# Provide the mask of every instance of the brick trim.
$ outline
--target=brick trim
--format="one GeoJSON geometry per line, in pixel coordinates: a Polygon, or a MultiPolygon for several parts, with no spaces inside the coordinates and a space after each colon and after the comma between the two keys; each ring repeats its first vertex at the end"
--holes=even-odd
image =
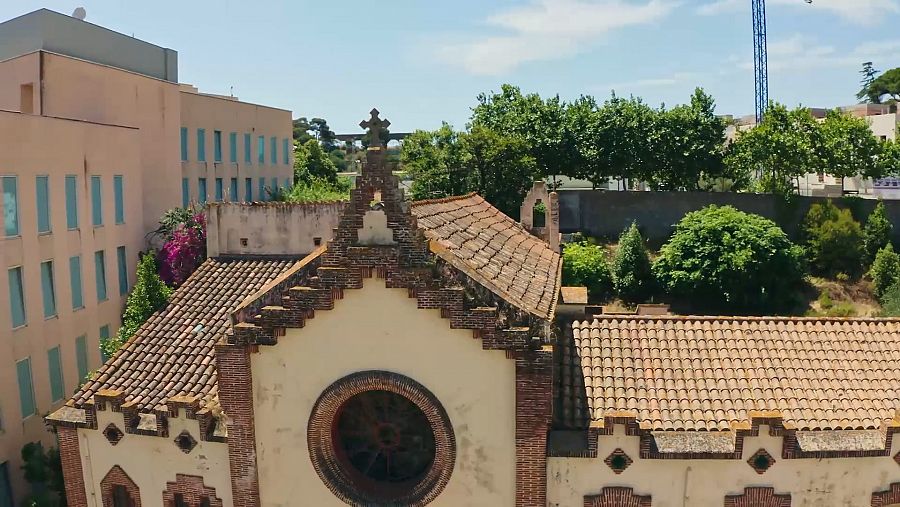
{"type": "Polygon", "coordinates": [[[78,429],[71,427],[60,426],[56,428],[67,502],[68,507],[88,507],[78,435],[78,429]]]}
{"type": "Polygon", "coordinates": [[[449,482],[456,461],[456,442],[452,425],[445,411],[435,396],[423,386],[410,378],[396,373],[380,371],[366,371],[349,375],[335,382],[325,389],[313,407],[308,426],[307,438],[311,461],[318,475],[328,488],[341,500],[352,505],[426,505],[437,497],[449,482]],[[433,464],[422,480],[408,491],[396,497],[386,498],[367,492],[356,486],[340,461],[334,448],[333,431],[335,420],[342,405],[353,396],[373,390],[387,391],[403,396],[415,404],[426,416],[434,433],[435,455],[433,464]]]}
{"type": "Polygon", "coordinates": [[[535,507],[547,505],[547,440],[551,423],[552,389],[552,353],[548,347],[543,350],[526,352],[515,358],[516,364],[516,507],[535,507]]]}
{"type": "Polygon", "coordinates": [[[259,482],[256,458],[256,446],[253,407],[252,376],[250,356],[253,346],[242,346],[219,344],[216,347],[219,394],[219,400],[225,415],[230,474],[234,507],[260,507],[259,482]]]}
{"type": "Polygon", "coordinates": [[[775,494],[774,488],[768,487],[749,487],[744,489],[744,493],[739,495],[730,495],[725,497],[724,502],[725,507],[791,507],[791,494],[775,494]]]}
{"type": "Polygon", "coordinates": [[[210,503],[210,507],[223,507],[223,503],[221,499],[217,497],[215,489],[207,486],[204,483],[203,477],[180,474],[176,474],[176,482],[167,482],[167,487],[163,494],[163,507],[176,507],[175,496],[177,494],[183,495],[183,499],[188,507],[200,507],[202,497],[208,498],[210,503]]]}
{"type": "Polygon", "coordinates": [[[874,493],[872,494],[871,503],[871,507],[882,507],[889,505],[900,503],[900,482],[896,483],[892,483],[888,490],[874,493]]]}
{"type": "Polygon", "coordinates": [[[636,495],[632,488],[622,487],[604,487],[601,493],[596,495],[589,495],[584,497],[584,507],[651,507],[651,496],[646,496],[636,495]]]}
{"type": "Polygon", "coordinates": [[[114,507],[114,490],[115,486],[121,486],[125,488],[130,498],[129,507],[141,507],[141,500],[139,488],[122,468],[115,464],[100,482],[102,503],[103,507],[114,507]]]}

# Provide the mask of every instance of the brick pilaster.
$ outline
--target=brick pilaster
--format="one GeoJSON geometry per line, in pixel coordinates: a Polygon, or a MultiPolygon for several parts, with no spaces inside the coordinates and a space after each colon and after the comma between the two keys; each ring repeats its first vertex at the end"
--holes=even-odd
{"type": "Polygon", "coordinates": [[[548,350],[526,352],[516,359],[516,507],[544,507],[547,503],[547,438],[552,416],[552,355],[548,350]]]}
{"type": "Polygon", "coordinates": [[[59,450],[61,461],[66,493],[68,507],[87,507],[87,500],[78,435],[78,429],[59,425],[57,429],[59,450]]]}
{"type": "Polygon", "coordinates": [[[233,500],[234,507],[260,507],[259,483],[256,456],[250,352],[251,346],[243,346],[219,344],[216,348],[219,391],[219,399],[226,417],[228,435],[227,440],[233,500]]]}

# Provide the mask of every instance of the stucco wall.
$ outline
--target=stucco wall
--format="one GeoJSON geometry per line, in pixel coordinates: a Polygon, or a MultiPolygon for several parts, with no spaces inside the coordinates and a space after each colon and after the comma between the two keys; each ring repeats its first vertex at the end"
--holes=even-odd
{"type": "Polygon", "coordinates": [[[124,429],[123,414],[110,411],[98,411],[98,430],[78,430],[88,505],[92,507],[102,507],[100,483],[113,466],[117,465],[122,468],[140,490],[142,506],[162,506],[162,494],[169,482],[175,482],[177,474],[203,476],[205,486],[214,488],[224,507],[233,506],[231,490],[227,444],[199,440],[200,431],[197,421],[184,418],[183,411],[179,411],[179,418],[169,418],[169,438],[127,434],[113,447],[101,432],[111,422],[124,429]],[[176,445],[173,439],[186,429],[199,441],[197,445],[189,454],[183,453],[176,445]]]}
{"type": "Polygon", "coordinates": [[[303,504],[321,507],[345,505],[327,489],[313,469],[307,448],[307,423],[313,405],[324,389],[335,381],[353,372],[377,369],[403,374],[422,384],[441,401],[453,426],[458,449],[454,471],[445,490],[430,506],[513,506],[515,495],[515,364],[499,351],[485,351],[469,330],[452,330],[437,310],[419,310],[405,289],[386,289],[382,279],[368,279],[362,290],[348,290],[332,311],[320,311],[301,329],[289,329],[274,347],[260,347],[260,353],[252,355],[253,383],[258,465],[262,506],[271,507],[303,504]]]}
{"type": "Polygon", "coordinates": [[[0,102],[0,110],[15,111],[21,111],[21,85],[28,84],[33,84],[34,95],[32,103],[32,113],[40,113],[39,88],[40,75],[39,66],[39,53],[32,53],[0,62],[0,102]]]}
{"type": "Polygon", "coordinates": [[[261,203],[246,204],[230,203],[212,203],[208,205],[207,244],[208,257],[216,257],[222,255],[305,255],[318,248],[314,238],[319,238],[319,244],[324,244],[331,239],[345,204],[340,202],[307,204],[261,203]],[[246,240],[246,245],[242,245],[242,240],[246,240]]]}
{"type": "MultiPolygon", "coordinates": [[[[746,438],[742,460],[640,460],[638,437],[625,436],[624,426],[616,426],[614,435],[600,437],[598,441],[598,455],[597,459],[573,458],[550,458],[548,464],[548,506],[553,507],[581,507],[585,495],[600,493],[603,487],[618,486],[632,487],[636,495],[652,495],[653,507],[720,507],[726,495],[741,494],[746,486],[774,487],[776,494],[791,493],[793,507],[869,507],[873,492],[890,489],[889,485],[900,480],[900,468],[890,457],[839,459],[781,459],[782,438],[768,436],[768,427],[760,427],[760,437],[746,438]],[[616,475],[602,460],[619,447],[635,462],[620,475],[616,475]],[[746,461],[762,447],[777,461],[764,475],[759,475],[746,461]]],[[[892,457],[900,446],[895,442],[892,457]]]]}

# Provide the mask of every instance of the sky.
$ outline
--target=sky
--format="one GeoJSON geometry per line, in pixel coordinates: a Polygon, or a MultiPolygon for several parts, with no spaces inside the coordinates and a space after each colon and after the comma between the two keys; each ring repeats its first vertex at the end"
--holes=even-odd
{"type": "MultiPolygon", "coordinates": [[[[504,82],[514,84],[526,91],[571,100],[585,93],[603,101],[614,89],[618,95],[638,95],[651,105],[674,105],[688,100],[694,88],[700,85],[716,98],[718,114],[746,115],[754,112],[751,0],[323,0],[179,0],[45,0],[0,0],[0,21],[43,7],[69,14],[79,5],[87,10],[87,21],[178,51],[180,81],[198,86],[202,91],[237,95],[242,100],[293,110],[294,117],[323,117],[339,133],[353,133],[373,106],[392,122],[393,132],[437,128],[443,120],[463,129],[479,94],[499,89],[504,82]]],[[[768,0],[770,98],[792,106],[831,107],[855,103],[861,62],[872,61],[880,71],[900,66],[900,0],[768,0]]]]}

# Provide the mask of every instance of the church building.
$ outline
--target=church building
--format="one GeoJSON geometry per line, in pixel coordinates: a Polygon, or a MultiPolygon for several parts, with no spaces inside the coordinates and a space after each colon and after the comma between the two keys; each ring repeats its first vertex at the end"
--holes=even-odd
{"type": "MultiPolygon", "coordinates": [[[[700,507],[877,506],[900,505],[900,443],[892,440],[900,425],[900,321],[885,319],[693,317],[599,314],[570,303],[577,290],[562,290],[558,236],[533,233],[475,194],[408,203],[377,142],[367,153],[367,161],[331,239],[302,259],[284,255],[224,255],[207,259],[170,299],[63,407],[46,418],[58,435],[69,507],[240,507],[333,506],[700,507]]],[[[374,140],[389,123],[375,112],[363,125],[374,140]]],[[[552,193],[548,214],[559,214],[552,193]]]]}

